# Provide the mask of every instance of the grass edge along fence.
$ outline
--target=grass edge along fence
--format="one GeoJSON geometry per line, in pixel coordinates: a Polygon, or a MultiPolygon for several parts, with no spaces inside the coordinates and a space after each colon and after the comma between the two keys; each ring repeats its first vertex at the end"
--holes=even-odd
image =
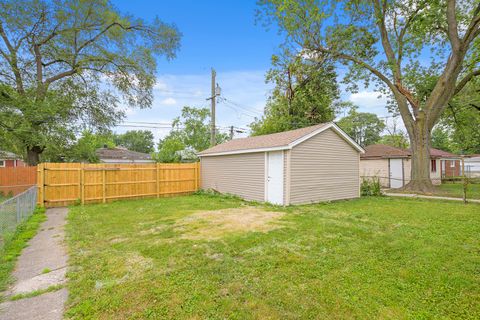
{"type": "Polygon", "coordinates": [[[47,207],[65,206],[74,204],[103,203],[115,200],[124,199],[174,196],[192,193],[198,190],[200,185],[200,163],[183,163],[165,164],[161,163],[125,164],[111,164],[57,163],[43,163],[37,166],[39,196],[38,197],[38,204],[47,207]]]}
{"type": "Polygon", "coordinates": [[[4,240],[10,233],[14,233],[18,225],[19,225],[28,219],[32,215],[35,210],[37,201],[37,187],[34,186],[21,193],[0,203],[0,246],[3,246],[4,240]]]}

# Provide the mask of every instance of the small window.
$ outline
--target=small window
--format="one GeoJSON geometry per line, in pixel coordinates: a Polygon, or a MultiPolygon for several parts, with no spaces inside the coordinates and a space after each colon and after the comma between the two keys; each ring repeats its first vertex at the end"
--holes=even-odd
{"type": "Polygon", "coordinates": [[[5,160],[0,160],[0,167],[5,167],[5,160]]]}
{"type": "Polygon", "coordinates": [[[435,172],[437,171],[436,164],[436,160],[431,160],[431,172],[435,172]]]}
{"type": "Polygon", "coordinates": [[[453,168],[455,167],[455,161],[450,161],[450,167],[453,168]]]}

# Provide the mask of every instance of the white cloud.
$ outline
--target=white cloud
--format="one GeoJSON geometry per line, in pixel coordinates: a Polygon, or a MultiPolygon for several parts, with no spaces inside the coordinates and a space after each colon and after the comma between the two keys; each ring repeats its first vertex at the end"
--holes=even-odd
{"type": "Polygon", "coordinates": [[[386,98],[379,93],[380,92],[370,91],[359,91],[361,92],[351,94],[349,100],[353,102],[355,104],[361,107],[368,108],[385,107],[387,102],[386,98]]]}
{"type": "Polygon", "coordinates": [[[168,87],[166,83],[162,81],[157,79],[156,84],[154,86],[154,90],[160,90],[164,91],[168,89],[168,87]]]}
{"type": "Polygon", "coordinates": [[[160,101],[160,104],[165,105],[170,105],[168,106],[175,105],[177,104],[177,102],[174,98],[170,97],[168,98],[166,98],[160,101]]]}
{"type": "Polygon", "coordinates": [[[348,96],[344,96],[343,98],[350,101],[354,104],[359,107],[359,112],[368,112],[376,114],[379,116],[384,116],[388,115],[388,111],[386,107],[387,103],[386,97],[381,95],[379,92],[373,91],[367,89],[356,93],[351,94],[348,96]]]}

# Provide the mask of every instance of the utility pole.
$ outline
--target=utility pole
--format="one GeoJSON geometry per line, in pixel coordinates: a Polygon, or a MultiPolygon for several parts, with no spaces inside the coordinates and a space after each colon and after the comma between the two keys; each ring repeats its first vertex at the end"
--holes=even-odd
{"type": "Polygon", "coordinates": [[[234,136],[234,126],[232,126],[234,125],[230,126],[230,140],[232,140],[234,136]]]}
{"type": "Polygon", "coordinates": [[[216,108],[216,97],[220,95],[220,88],[218,84],[216,84],[216,73],[214,69],[212,67],[211,72],[211,97],[207,98],[207,100],[211,100],[211,134],[210,145],[215,147],[216,143],[216,123],[215,119],[216,113],[215,106],[216,108]]]}

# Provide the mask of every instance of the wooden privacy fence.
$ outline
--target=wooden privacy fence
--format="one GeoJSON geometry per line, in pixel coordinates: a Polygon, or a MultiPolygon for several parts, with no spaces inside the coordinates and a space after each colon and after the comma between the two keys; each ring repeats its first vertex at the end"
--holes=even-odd
{"type": "Polygon", "coordinates": [[[49,207],[70,205],[76,203],[86,204],[84,203],[106,202],[118,199],[173,196],[195,192],[199,189],[200,168],[199,163],[176,164],[92,164],[70,163],[43,163],[38,166],[38,185],[39,189],[38,198],[39,204],[49,207]]]}
{"type": "Polygon", "coordinates": [[[6,167],[4,168],[0,168],[0,193],[7,195],[9,194],[16,195],[26,190],[30,187],[36,184],[37,171],[37,167],[6,167]]]}

